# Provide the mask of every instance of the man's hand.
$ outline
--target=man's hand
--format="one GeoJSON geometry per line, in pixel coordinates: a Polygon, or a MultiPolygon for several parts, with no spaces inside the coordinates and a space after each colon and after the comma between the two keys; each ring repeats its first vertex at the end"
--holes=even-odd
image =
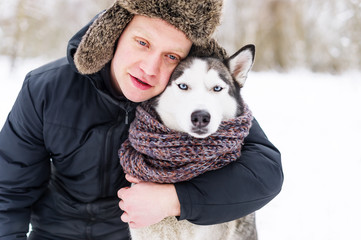
{"type": "Polygon", "coordinates": [[[119,206],[124,212],[120,219],[124,222],[127,222],[131,228],[142,228],[159,222],[169,216],[180,216],[180,204],[173,184],[160,184],[148,182],[142,182],[135,178],[127,174],[126,178],[129,182],[134,183],[132,187],[123,188],[118,191],[118,196],[120,199],[119,206]]]}

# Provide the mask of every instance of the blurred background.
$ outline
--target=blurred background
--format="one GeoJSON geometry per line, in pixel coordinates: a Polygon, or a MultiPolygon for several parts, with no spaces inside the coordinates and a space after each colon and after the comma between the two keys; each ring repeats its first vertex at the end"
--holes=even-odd
{"type": "MultiPolygon", "coordinates": [[[[216,34],[217,39],[231,54],[247,43],[256,44],[256,60],[242,93],[246,101],[272,143],[281,151],[285,179],[282,191],[275,199],[257,212],[257,224],[260,240],[361,240],[360,226],[361,204],[361,68],[361,0],[226,0],[222,24],[216,34]]],[[[112,4],[113,0],[0,0],[0,128],[6,119],[27,72],[49,61],[65,56],[68,39],[98,13],[112,4]]]]}
{"type": "MultiPolygon", "coordinates": [[[[359,69],[361,65],[361,0],[251,0],[226,0],[224,18],[221,26],[216,35],[222,45],[231,53],[247,43],[254,43],[257,47],[257,60],[253,70],[259,71],[270,70],[286,71],[297,68],[306,68],[316,72],[330,72],[337,73],[352,69],[359,69]]],[[[56,58],[64,56],[68,39],[82,26],[88,22],[94,15],[111,5],[114,0],[95,0],[91,1],[79,0],[0,0],[0,55],[10,56],[14,67],[18,58],[30,58],[42,56],[48,58],[56,58]]]]}

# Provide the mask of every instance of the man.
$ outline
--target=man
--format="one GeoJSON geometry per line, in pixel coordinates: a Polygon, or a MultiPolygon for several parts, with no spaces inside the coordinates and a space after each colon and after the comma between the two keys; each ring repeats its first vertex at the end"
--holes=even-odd
{"type": "Polygon", "coordinates": [[[164,89],[173,70],[181,59],[195,52],[211,55],[224,54],[223,50],[210,38],[219,22],[222,2],[217,0],[146,1],[117,0],[114,5],[77,33],[69,42],[67,57],[48,64],[29,73],[14,105],[0,134],[0,240],[11,239],[26,239],[29,222],[33,226],[29,238],[33,240],[44,239],[128,239],[128,223],[133,227],[143,227],[157,222],[167,216],[177,216],[197,224],[212,224],[239,218],[262,207],[279,193],[283,179],[279,152],[267,139],[255,120],[239,160],[222,169],[204,174],[188,182],[174,184],[160,184],[139,182],[130,176],[125,177],[118,160],[117,151],[128,135],[129,123],[133,120],[136,104],[158,94],[164,89]],[[119,210],[117,193],[121,199],[119,204],[126,212],[119,210]],[[130,182],[139,183],[129,189],[130,182]]]}

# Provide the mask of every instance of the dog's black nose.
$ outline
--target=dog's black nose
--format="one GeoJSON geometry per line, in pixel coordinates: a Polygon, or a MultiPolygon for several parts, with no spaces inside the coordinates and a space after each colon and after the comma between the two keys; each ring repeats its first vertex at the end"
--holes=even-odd
{"type": "Polygon", "coordinates": [[[209,123],[211,118],[210,114],[206,111],[203,110],[199,110],[194,112],[191,114],[191,121],[194,126],[198,128],[206,127],[209,123]]]}

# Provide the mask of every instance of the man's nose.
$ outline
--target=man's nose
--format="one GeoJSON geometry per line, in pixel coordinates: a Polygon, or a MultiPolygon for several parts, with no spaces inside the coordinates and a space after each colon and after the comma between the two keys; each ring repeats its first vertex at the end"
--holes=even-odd
{"type": "Polygon", "coordinates": [[[149,54],[148,56],[144,57],[142,61],[140,66],[144,73],[151,76],[157,75],[159,73],[161,64],[162,58],[160,55],[156,54],[149,54]]]}

